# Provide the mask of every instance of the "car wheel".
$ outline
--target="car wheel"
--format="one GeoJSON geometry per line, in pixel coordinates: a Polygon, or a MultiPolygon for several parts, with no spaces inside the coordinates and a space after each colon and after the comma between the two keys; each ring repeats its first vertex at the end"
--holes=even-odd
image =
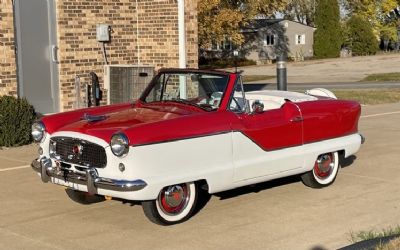
{"type": "Polygon", "coordinates": [[[87,205],[104,201],[106,199],[102,196],[89,194],[90,193],[75,190],[71,189],[67,189],[65,190],[68,197],[75,202],[80,204],[87,205]]]}
{"type": "Polygon", "coordinates": [[[146,201],[142,201],[142,207],[144,212],[148,219],[154,223],[161,225],[171,225],[183,222],[188,219],[189,219],[196,205],[198,193],[197,189],[196,184],[192,182],[193,183],[186,183],[168,186],[162,189],[158,196],[156,200],[146,201]]]}
{"type": "Polygon", "coordinates": [[[334,182],[336,178],[339,168],[339,158],[337,152],[331,152],[333,153],[328,153],[320,155],[315,162],[313,170],[306,173],[301,176],[303,183],[307,186],[314,188],[322,188],[328,186],[334,182]]]}

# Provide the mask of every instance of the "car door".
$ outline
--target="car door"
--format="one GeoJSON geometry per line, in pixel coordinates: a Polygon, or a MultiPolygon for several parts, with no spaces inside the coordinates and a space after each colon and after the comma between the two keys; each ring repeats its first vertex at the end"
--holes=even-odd
{"type": "Polygon", "coordinates": [[[288,101],[279,108],[271,110],[267,110],[261,113],[250,113],[249,111],[235,112],[235,119],[232,123],[233,137],[233,162],[235,170],[234,173],[234,181],[239,181],[271,175],[275,175],[303,167],[304,163],[301,147],[303,143],[302,126],[302,116],[296,104],[288,101]]]}

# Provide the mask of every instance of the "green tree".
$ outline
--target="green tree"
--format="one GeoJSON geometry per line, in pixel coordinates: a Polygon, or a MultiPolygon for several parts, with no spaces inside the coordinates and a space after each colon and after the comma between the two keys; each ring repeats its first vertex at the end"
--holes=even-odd
{"type": "Polygon", "coordinates": [[[314,53],[317,58],[329,58],[338,57],[340,54],[340,50],[342,43],[342,36],[340,20],[339,4],[338,4],[337,0],[318,0],[317,5],[315,19],[315,24],[317,29],[314,35],[314,53]]]}
{"type": "Polygon", "coordinates": [[[366,20],[360,16],[356,15],[350,18],[347,23],[350,46],[354,55],[368,55],[375,54],[378,49],[378,42],[374,34],[370,23],[366,20]]]}
{"type": "Polygon", "coordinates": [[[400,0],[341,0],[342,1],[350,16],[356,15],[368,21],[373,29],[373,33],[378,37],[385,40],[397,41],[397,34],[396,21],[388,22],[387,15],[395,8],[400,4],[400,0]]]}
{"type": "Polygon", "coordinates": [[[287,0],[199,0],[198,5],[199,41],[200,48],[208,48],[214,43],[220,43],[224,41],[228,38],[236,45],[240,45],[244,42],[244,38],[240,31],[241,27],[245,26],[252,19],[259,14],[270,16],[275,12],[285,9],[287,0]]]}
{"type": "Polygon", "coordinates": [[[382,14],[386,14],[395,8],[400,2],[399,0],[341,0],[343,4],[350,13],[354,15],[356,14],[371,22],[373,22],[381,18],[382,18],[382,14]]]}

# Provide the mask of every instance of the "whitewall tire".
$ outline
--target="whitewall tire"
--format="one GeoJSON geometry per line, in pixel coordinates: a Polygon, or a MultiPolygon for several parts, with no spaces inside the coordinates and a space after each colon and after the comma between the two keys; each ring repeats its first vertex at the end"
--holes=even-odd
{"type": "Polygon", "coordinates": [[[168,186],[162,189],[159,194],[156,200],[146,201],[142,201],[142,207],[145,214],[149,220],[157,224],[162,225],[170,225],[180,223],[185,221],[190,218],[196,205],[198,192],[195,182],[179,184],[168,186]]]}
{"type": "Polygon", "coordinates": [[[314,188],[320,188],[328,186],[334,182],[338,173],[339,169],[339,159],[338,152],[332,152],[330,153],[326,153],[318,156],[314,164],[313,170],[306,173],[301,176],[303,183],[307,186],[314,188]]]}

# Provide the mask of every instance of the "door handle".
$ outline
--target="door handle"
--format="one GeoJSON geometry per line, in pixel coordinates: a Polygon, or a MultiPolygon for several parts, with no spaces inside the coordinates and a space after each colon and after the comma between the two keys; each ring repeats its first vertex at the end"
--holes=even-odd
{"type": "Polygon", "coordinates": [[[300,122],[304,120],[303,117],[299,116],[297,116],[295,117],[291,119],[290,118],[290,122],[300,122]]]}
{"type": "Polygon", "coordinates": [[[51,50],[52,58],[52,62],[54,63],[58,63],[58,47],[56,45],[52,45],[51,50]]]}

